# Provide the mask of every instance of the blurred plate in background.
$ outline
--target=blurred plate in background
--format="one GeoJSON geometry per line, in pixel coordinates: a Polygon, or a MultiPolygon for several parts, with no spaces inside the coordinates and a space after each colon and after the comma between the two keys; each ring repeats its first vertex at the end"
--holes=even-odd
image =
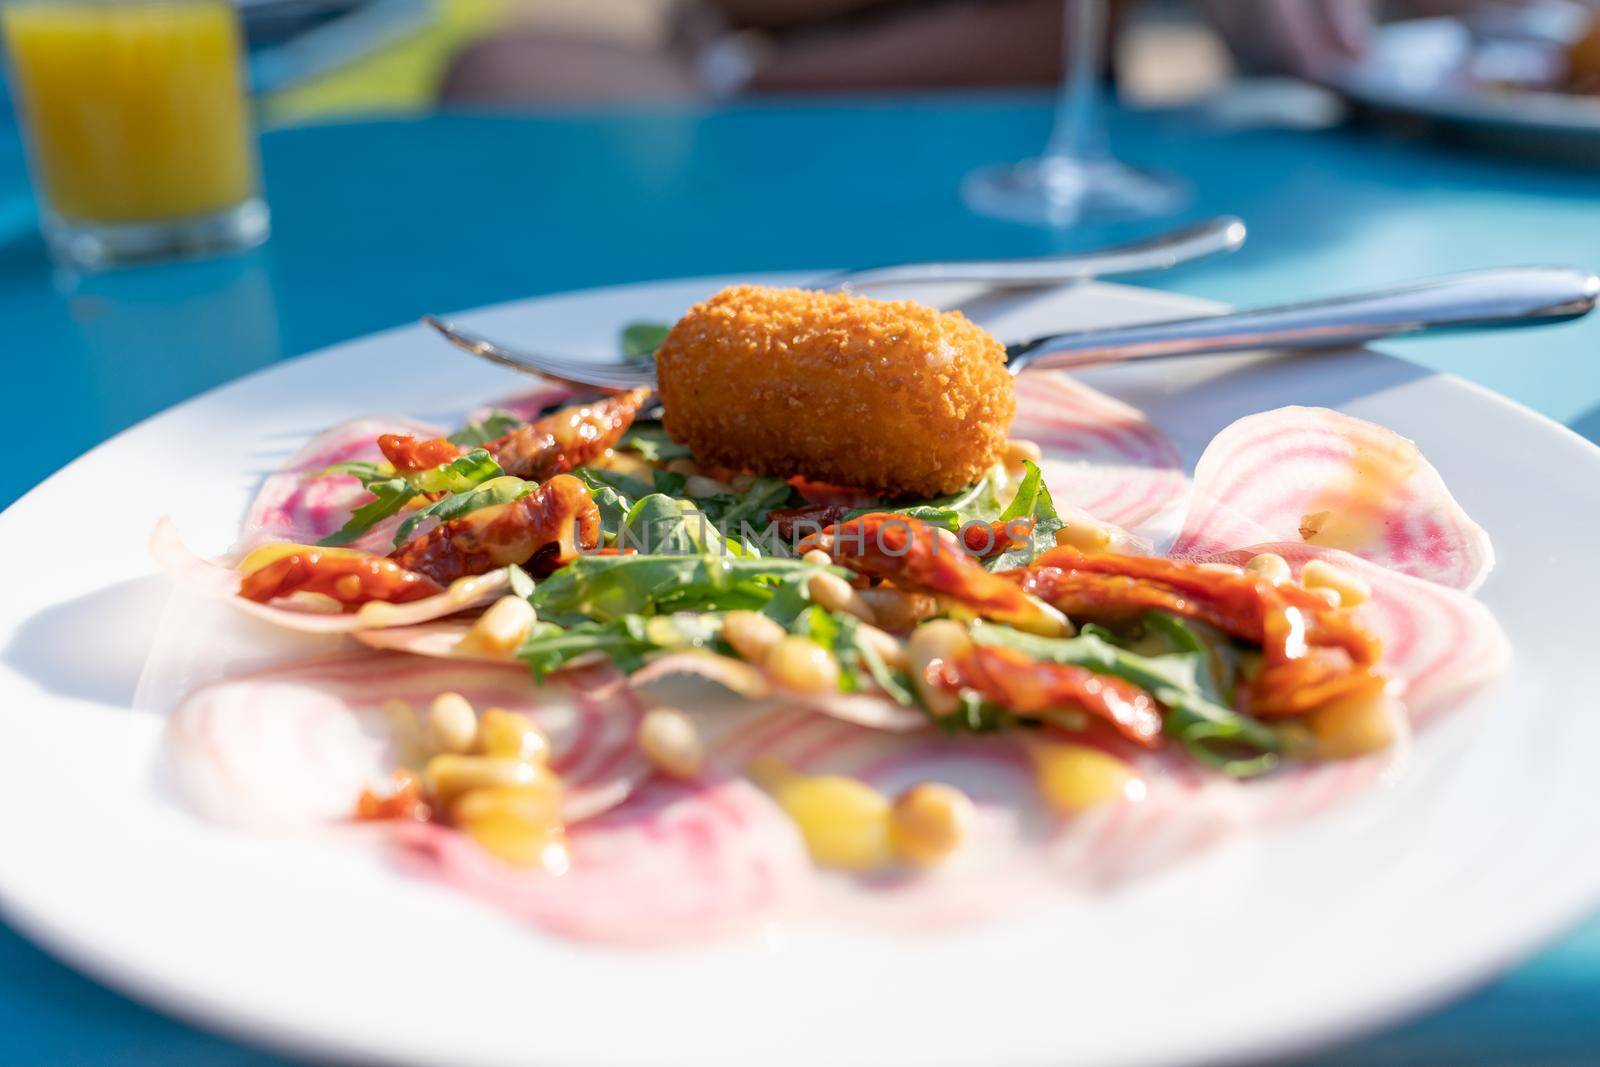
{"type": "Polygon", "coordinates": [[[1325,82],[1358,103],[1377,110],[1442,123],[1456,132],[1503,147],[1600,159],[1600,96],[1561,91],[1570,47],[1600,15],[1576,4],[1559,2],[1469,20],[1447,17],[1400,21],[1379,27],[1368,51],[1361,58],[1333,71],[1325,82]]]}

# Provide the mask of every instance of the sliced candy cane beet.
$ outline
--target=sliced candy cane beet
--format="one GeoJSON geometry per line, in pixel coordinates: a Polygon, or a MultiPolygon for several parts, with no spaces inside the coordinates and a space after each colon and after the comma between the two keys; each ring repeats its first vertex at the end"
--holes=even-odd
{"type": "Polygon", "coordinates": [[[1410,441],[1380,426],[1324,408],[1286,407],[1242,418],[1221,432],[1206,449],[1197,466],[1190,512],[1173,548],[1174,555],[1203,555],[1270,541],[1293,541],[1346,550],[1390,569],[1461,589],[1476,589],[1493,565],[1493,553],[1487,534],[1469,518],[1452,497],[1437,472],[1410,441]]]}
{"type": "Polygon", "coordinates": [[[1505,670],[1510,660],[1510,644],[1496,620],[1482,603],[1459,591],[1393,571],[1346,552],[1294,542],[1267,543],[1207,557],[1213,561],[1243,564],[1257,554],[1271,552],[1285,557],[1297,577],[1306,561],[1320,558],[1361,578],[1372,588],[1372,599],[1358,609],[1358,616],[1383,642],[1382,670],[1403,686],[1399,696],[1405,702],[1412,726],[1420,726],[1505,670]]]}
{"type": "Polygon", "coordinates": [[[371,602],[350,613],[332,613],[254,602],[238,595],[240,575],[228,566],[197,556],[183,543],[170,519],[161,519],[151,537],[150,552],[156,563],[186,587],[205,596],[225,601],[238,610],[282,627],[307,633],[336,634],[420,624],[492,602],[509,589],[509,573],[504,569],[458,580],[438,595],[399,604],[371,602]]]}
{"type": "Polygon", "coordinates": [[[655,945],[700,941],[741,931],[807,903],[815,878],[797,830],[767,795],[746,780],[732,778],[693,786],[655,780],[622,805],[569,831],[570,868],[560,875],[517,869],[503,864],[460,833],[435,825],[409,824],[396,827],[410,859],[447,881],[554,933],[615,943],[655,945]]]}
{"type": "Polygon", "coordinates": [[[551,741],[551,766],[562,776],[565,789],[564,817],[576,822],[618,805],[650,773],[633,740],[643,711],[613,670],[602,669],[568,674],[537,687],[522,665],[463,664],[394,654],[361,651],[302,662],[207,686],[190,695],[169,720],[168,751],[176,781],[204,814],[221,821],[288,828],[303,827],[349,818],[362,788],[383,786],[399,756],[395,732],[418,729],[427,706],[440,692],[458,691],[478,708],[497,706],[531,715],[551,741]],[[397,723],[383,707],[390,700],[406,701],[417,717],[397,723]]]}
{"type": "Polygon", "coordinates": [[[939,866],[925,872],[899,868],[870,876],[827,872],[819,881],[819,902],[827,913],[863,923],[876,930],[912,932],[950,926],[1008,913],[1048,894],[1054,882],[1044,861],[1053,823],[1039,802],[1028,755],[1013,735],[950,735],[930,726],[914,733],[890,733],[832,719],[797,708],[774,713],[728,733],[713,747],[711,761],[731,773],[743,772],[759,757],[773,757],[794,772],[807,775],[839,774],[865,782],[891,798],[918,782],[939,782],[959,788],[973,800],[977,815],[965,843],[939,866]]]}
{"type": "Polygon", "coordinates": [[[1062,373],[1039,371],[1017,377],[1017,411],[1010,432],[1012,437],[1034,441],[1044,451],[1042,470],[1057,506],[1079,508],[1103,522],[1132,527],[1154,516],[1182,497],[1187,484],[1178,450],[1171,440],[1137,410],[1079,383],[1062,373]]]}
{"type": "MultiPolygon", "coordinates": [[[[320,475],[331,465],[342,462],[383,460],[375,440],[380,434],[391,433],[430,437],[439,436],[443,431],[426,423],[400,418],[365,418],[341,424],[313,437],[279,471],[267,477],[247,511],[236,553],[270,542],[313,544],[342,527],[355,509],[371,497],[356,478],[349,475],[320,475]]],[[[387,552],[401,517],[396,517],[373,528],[351,546],[381,553],[387,552]]]]}

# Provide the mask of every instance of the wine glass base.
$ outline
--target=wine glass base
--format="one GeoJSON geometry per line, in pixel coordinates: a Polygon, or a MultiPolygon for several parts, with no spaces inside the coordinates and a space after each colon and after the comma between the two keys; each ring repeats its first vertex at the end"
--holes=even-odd
{"type": "Polygon", "coordinates": [[[1164,217],[1178,212],[1188,203],[1188,187],[1176,177],[1135,169],[1110,158],[1089,161],[1044,157],[1018,163],[989,166],[970,173],[963,182],[962,193],[968,208],[980,214],[1024,223],[1062,228],[1073,226],[1164,217]]]}

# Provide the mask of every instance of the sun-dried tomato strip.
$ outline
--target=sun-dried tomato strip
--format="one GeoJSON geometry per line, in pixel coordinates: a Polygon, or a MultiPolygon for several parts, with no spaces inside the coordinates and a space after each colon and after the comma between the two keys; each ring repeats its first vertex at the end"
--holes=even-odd
{"type": "Polygon", "coordinates": [[[443,524],[403,545],[389,557],[401,566],[446,585],[462,577],[479,574],[511,564],[524,565],[541,577],[573,560],[579,550],[596,547],[600,537],[600,514],[583,483],[570,475],[557,475],[512,503],[483,508],[443,524]]]}
{"type": "Polygon", "coordinates": [[[240,584],[240,596],[263,603],[298,592],[320,593],[349,608],[371,601],[402,603],[441,593],[441,585],[428,576],[410,571],[395,561],[375,556],[353,555],[347,550],[327,552],[313,548],[282,557],[244,577],[240,584]]]}
{"type": "Polygon", "coordinates": [[[940,662],[935,682],[952,690],[967,688],[1021,717],[1075,708],[1107,721],[1123,736],[1145,747],[1155,747],[1160,741],[1164,715],[1160,704],[1142,688],[1118,677],[1097,673],[1082,666],[1035,661],[1017,650],[978,645],[949,661],[940,662]]]}

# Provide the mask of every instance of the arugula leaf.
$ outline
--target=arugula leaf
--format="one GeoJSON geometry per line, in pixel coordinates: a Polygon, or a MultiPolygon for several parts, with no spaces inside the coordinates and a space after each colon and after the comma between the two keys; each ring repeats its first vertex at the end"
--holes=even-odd
{"type": "Polygon", "coordinates": [[[656,350],[665,340],[671,328],[668,324],[646,321],[638,321],[626,325],[620,333],[620,346],[624,360],[639,360],[653,355],[656,350]]]}
{"type": "Polygon", "coordinates": [[[471,421],[462,429],[448,436],[448,440],[459,446],[471,448],[484,445],[503,436],[519,426],[524,425],[523,421],[506,412],[497,410],[481,421],[471,421]]]}
{"type": "MultiPolygon", "coordinates": [[[[588,487],[591,498],[599,508],[602,528],[608,540],[614,540],[616,534],[622,527],[634,501],[608,481],[600,477],[601,472],[609,474],[615,472],[602,472],[586,467],[579,467],[570,472],[588,487]]],[[[641,481],[638,486],[646,489],[641,481]]]]}
{"type": "Polygon", "coordinates": [[[542,618],[561,623],[591,619],[608,622],[630,614],[659,614],[674,611],[762,610],[787,580],[798,576],[800,581],[821,569],[843,574],[838,568],[822,567],[799,560],[710,556],[621,555],[580,557],[539,583],[530,599],[542,618]]]}
{"type": "Polygon", "coordinates": [[[690,503],[659,493],[653,493],[640,499],[629,511],[618,534],[618,545],[648,555],[699,555],[725,552],[726,545],[708,518],[690,503]]]}
{"type": "Polygon", "coordinates": [[[645,637],[642,627],[636,624],[637,616],[630,616],[611,622],[580,622],[566,627],[544,620],[536,621],[517,656],[529,665],[536,680],[540,680],[580,656],[593,652],[600,652],[611,658],[623,672],[630,672],[642,665],[646,653],[654,647],[645,637]]]}
{"type": "Polygon", "coordinates": [[[571,473],[579,478],[592,489],[599,487],[607,487],[617,493],[627,509],[631,508],[634,501],[654,491],[649,483],[614,470],[586,466],[575,468],[571,473]]]}
{"type": "Polygon", "coordinates": [[[725,528],[735,527],[741,522],[747,522],[754,518],[764,518],[766,513],[788,503],[794,494],[794,489],[786,480],[774,477],[760,477],[755,479],[747,489],[741,492],[722,493],[696,499],[702,510],[725,528]]]}
{"type": "MultiPolygon", "coordinates": [[[[430,470],[403,475],[385,475],[377,464],[352,462],[329,467],[324,473],[348,473],[360,478],[373,499],[356,508],[344,526],[319,541],[319,545],[329,547],[345,545],[360,538],[375,526],[398,513],[422,492],[461,493],[474,488],[482,482],[502,476],[503,472],[485,450],[476,449],[450,462],[430,470]]],[[[437,514],[447,498],[428,505],[402,524],[394,543],[398,548],[427,514],[437,514]]],[[[448,515],[463,514],[485,503],[477,503],[448,515]]]]}
{"type": "Polygon", "coordinates": [[[690,457],[693,453],[688,446],[671,440],[661,423],[636,421],[619,441],[616,447],[636,453],[649,463],[665,463],[674,459],[690,457]]]}
{"type": "Polygon", "coordinates": [[[343,546],[358,539],[384,520],[396,514],[419,493],[405,478],[396,477],[365,483],[365,488],[373,495],[373,499],[356,508],[347,522],[338,530],[319,540],[318,545],[326,547],[343,546]]]}
{"type": "Polygon", "coordinates": [[[422,492],[433,493],[445,492],[458,493],[467,491],[490,479],[504,475],[504,471],[486,450],[479,448],[471,451],[447,463],[431,469],[403,475],[412,485],[422,492]]]}
{"type": "Polygon", "coordinates": [[[997,517],[1002,507],[999,495],[1008,478],[1004,466],[996,465],[978,481],[954,493],[922,501],[895,506],[889,504],[854,509],[845,516],[845,521],[867,514],[896,514],[916,519],[957,533],[965,523],[974,521],[991,522],[997,517]]]}
{"type": "Polygon", "coordinates": [[[579,657],[594,652],[605,654],[626,674],[638,669],[653,652],[711,647],[721,632],[721,619],[715,616],[680,613],[662,616],[627,615],[609,622],[583,622],[564,627],[544,620],[536,623],[517,656],[529,665],[538,680],[579,657]]]}
{"type": "Polygon", "coordinates": [[[663,470],[653,470],[652,475],[651,491],[671,496],[687,495],[684,492],[687,481],[687,477],[679,473],[663,470]]]}
{"type": "Polygon", "coordinates": [[[341,474],[354,476],[365,484],[385,480],[396,475],[387,463],[381,465],[370,461],[346,461],[331,465],[316,473],[312,477],[322,477],[341,474]]]}
{"type": "Polygon", "coordinates": [[[994,570],[1008,570],[1029,565],[1039,555],[1041,544],[1047,549],[1055,545],[1055,533],[1066,525],[1057,512],[1040,468],[1031,461],[1024,461],[1025,473],[1012,500],[994,521],[1001,522],[1022,518],[1032,519],[1032,531],[1024,543],[986,561],[985,565],[994,570]]]}
{"type": "Polygon", "coordinates": [[[482,508],[513,502],[535,488],[535,484],[509,475],[491,479],[475,489],[446,496],[417,510],[400,525],[394,537],[394,546],[398,548],[407,542],[421,523],[430,518],[444,523],[482,508]]]}
{"type": "Polygon", "coordinates": [[[1185,746],[1195,757],[1231,775],[1247,778],[1275,767],[1282,742],[1278,733],[1267,725],[1208,698],[1203,682],[1203,654],[1192,652],[1144,656],[1119,647],[1092,633],[1070,638],[1045,638],[991,623],[975,622],[970,632],[974,643],[1013,648],[1037,660],[1082,666],[1099,673],[1120,677],[1145,689],[1168,709],[1163,732],[1185,746]]]}
{"type": "Polygon", "coordinates": [[[1207,624],[1163,612],[1150,612],[1143,617],[1142,623],[1147,636],[1162,644],[1166,651],[1196,654],[1200,660],[1199,678],[1204,692],[1209,699],[1225,705],[1232,704],[1241,665],[1240,650],[1227,636],[1207,624]]]}

